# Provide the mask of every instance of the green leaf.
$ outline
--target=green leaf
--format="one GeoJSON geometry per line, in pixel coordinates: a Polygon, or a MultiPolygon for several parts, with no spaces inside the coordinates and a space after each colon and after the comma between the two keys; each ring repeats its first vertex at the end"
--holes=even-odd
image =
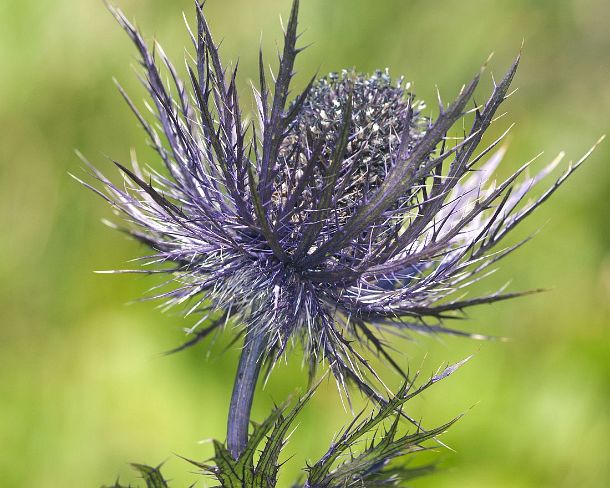
{"type": "MultiPolygon", "coordinates": [[[[146,488],[168,488],[169,486],[163,477],[160,471],[160,467],[156,468],[141,464],[133,463],[131,465],[135,470],[139,472],[146,484],[146,488]]],[[[118,480],[111,486],[104,486],[101,488],[132,488],[132,485],[122,485],[118,480]]]]}
{"type": "Polygon", "coordinates": [[[132,464],[133,468],[137,470],[142,476],[146,483],[146,488],[167,488],[169,486],[161,474],[160,468],[154,468],[146,465],[138,464],[132,464]]]}
{"type": "Polygon", "coordinates": [[[273,487],[277,481],[277,473],[279,469],[279,456],[285,444],[286,437],[289,429],[292,424],[305,405],[313,395],[317,387],[317,384],[303,397],[297,403],[286,415],[280,415],[277,420],[274,428],[266,443],[256,467],[255,471],[254,486],[262,488],[273,487]]]}
{"type": "Polygon", "coordinates": [[[201,469],[205,473],[213,475],[223,488],[272,488],[276,485],[279,466],[279,457],[284,446],[289,429],[297,416],[315,391],[315,386],[290,409],[288,402],[276,407],[262,424],[252,423],[252,432],[249,437],[247,446],[237,460],[232,457],[225,444],[218,441],[213,441],[215,453],[212,459],[213,465],[187,460],[201,469]]]}
{"type": "Polygon", "coordinates": [[[402,408],[408,401],[421,393],[431,386],[455,372],[465,361],[445,368],[417,389],[411,381],[406,381],[394,397],[378,408],[377,412],[360,421],[361,414],[338,436],[324,456],[317,462],[306,469],[308,473],[308,482],[306,486],[320,488],[340,488],[352,486],[399,486],[403,482],[431,471],[431,466],[413,468],[405,466],[391,467],[391,461],[427,449],[422,443],[435,438],[447,430],[459,417],[441,426],[427,430],[418,427],[415,432],[398,435],[398,430],[402,416],[402,408]]]}
{"type": "MultiPolygon", "coordinates": [[[[454,373],[465,361],[446,367],[417,388],[413,381],[407,380],[395,395],[366,417],[361,412],[338,436],[321,459],[305,468],[307,475],[307,484],[297,483],[292,488],[331,488],[403,486],[404,482],[433,471],[435,466],[413,466],[405,464],[405,457],[427,449],[426,442],[435,439],[460,418],[426,431],[418,425],[414,432],[399,433],[403,415],[402,408],[407,402],[433,385],[454,373]]],[[[210,463],[186,460],[201,469],[202,473],[214,476],[219,484],[218,488],[276,488],[280,465],[280,456],[286,445],[287,436],[295,420],[316,390],[317,384],[292,406],[287,402],[274,408],[269,416],[260,424],[252,422],[252,430],[246,447],[238,459],[234,459],[224,443],[213,440],[214,454],[210,463]]],[[[167,488],[168,484],[161,474],[160,469],[133,463],[134,468],[141,474],[148,488],[167,488]]],[[[129,488],[117,482],[110,488],[129,488]]]]}

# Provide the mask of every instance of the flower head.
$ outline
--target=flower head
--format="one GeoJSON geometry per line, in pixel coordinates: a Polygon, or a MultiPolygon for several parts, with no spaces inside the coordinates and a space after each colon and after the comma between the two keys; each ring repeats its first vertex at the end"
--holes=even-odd
{"type": "Polygon", "coordinates": [[[468,109],[481,73],[465,85],[451,104],[439,103],[437,117],[427,118],[404,80],[393,81],[386,70],[367,75],[346,71],[313,81],[290,102],[289,91],[296,56],[298,0],[294,0],[278,71],[270,85],[261,53],[260,82],[256,95],[258,124],[248,124],[243,117],[236,86],[237,69],[226,72],[200,6],[197,32],[191,36],[196,50],[196,65],[188,67],[189,90],[159,46],[150,50],[137,30],[119,11],[113,12],[138,48],[143,69],[143,82],[151,98],[157,124],[150,123],[127,98],[165,166],[166,172],[144,171],[134,162],[132,170],[118,163],[126,178],[124,187],[116,185],[94,169],[106,192],[98,191],[129,221],[127,232],[153,249],[140,272],[168,273],[170,289],[157,295],[171,305],[188,305],[188,312],[202,312],[200,323],[213,319],[196,337],[202,337],[227,323],[237,324],[251,353],[242,357],[241,381],[255,382],[261,362],[272,364],[297,340],[313,373],[317,364],[326,360],[340,385],[352,382],[373,398],[383,401],[374,384],[375,373],[360,351],[368,347],[399,369],[389,354],[379,334],[385,330],[403,333],[415,331],[467,334],[444,327],[444,323],[471,305],[499,301],[519,294],[499,292],[472,298],[459,298],[464,289],[521,244],[500,249],[499,244],[514,227],[545,201],[580,164],[573,165],[537,199],[529,200],[530,191],[561,159],[533,177],[524,176],[527,165],[497,184],[491,178],[504,153],[500,138],[480,149],[481,140],[507,95],[518,65],[518,58],[494,88],[485,104],[468,109]],[[156,51],[174,88],[167,86],[155,58],[156,51]],[[468,128],[459,139],[451,136],[455,124],[468,128]]]}

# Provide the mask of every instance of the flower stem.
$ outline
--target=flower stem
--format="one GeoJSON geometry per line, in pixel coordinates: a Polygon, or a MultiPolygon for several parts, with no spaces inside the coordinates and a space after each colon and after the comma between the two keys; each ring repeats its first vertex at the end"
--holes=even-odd
{"type": "Polygon", "coordinates": [[[267,340],[264,334],[253,334],[247,333],[244,342],[233,389],[228,418],[227,437],[227,447],[233,458],[237,460],[247,445],[251,410],[254,393],[263,361],[263,353],[266,347],[267,340]]]}

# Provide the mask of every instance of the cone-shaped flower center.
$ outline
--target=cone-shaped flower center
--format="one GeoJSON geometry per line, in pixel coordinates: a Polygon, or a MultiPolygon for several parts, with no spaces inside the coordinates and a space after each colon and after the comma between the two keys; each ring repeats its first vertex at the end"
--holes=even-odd
{"type": "Polygon", "coordinates": [[[331,163],[343,128],[345,112],[352,97],[348,143],[341,162],[341,168],[336,188],[339,192],[333,202],[334,217],[342,222],[352,214],[357,205],[379,186],[392,166],[401,142],[401,136],[408,122],[412,133],[411,145],[415,144],[426,128],[426,121],[419,113],[423,104],[414,105],[407,91],[409,87],[402,78],[394,84],[387,71],[377,71],[372,75],[364,75],[345,70],[341,74],[333,73],[315,82],[283,145],[284,171],[279,173],[284,180],[278,187],[282,192],[275,197],[284,196],[290,187],[290,181],[302,176],[308,159],[302,156],[319,148],[320,156],[309,190],[303,194],[312,206],[325,184],[325,171],[331,163]],[[414,110],[411,119],[407,122],[409,106],[414,110]]]}

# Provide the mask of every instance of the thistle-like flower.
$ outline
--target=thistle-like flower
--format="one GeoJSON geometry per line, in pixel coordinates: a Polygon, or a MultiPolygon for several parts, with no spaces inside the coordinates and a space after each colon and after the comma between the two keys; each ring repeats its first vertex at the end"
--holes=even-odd
{"type": "Polygon", "coordinates": [[[125,175],[125,185],[116,185],[94,169],[105,190],[95,189],[129,221],[126,231],[153,249],[140,273],[167,273],[169,289],[154,295],[172,305],[187,305],[188,312],[203,314],[192,331],[195,342],[227,324],[233,324],[244,343],[229,414],[228,447],[236,460],[246,445],[249,416],[254,388],[262,365],[272,366],[294,343],[300,343],[312,377],[318,364],[326,361],[342,389],[351,383],[383,405],[377,376],[362,353],[368,348],[401,371],[381,338],[382,331],[467,333],[448,328],[443,324],[469,306],[512,298],[520,293],[497,293],[471,298],[460,296],[467,286],[486,274],[492,265],[519,247],[521,243],[500,249],[498,245],[513,228],[547,199],[583,161],[572,166],[538,198],[527,202],[531,188],[558,164],[560,157],[535,177],[524,176],[527,164],[499,184],[490,179],[504,152],[500,138],[479,149],[481,140],[507,95],[518,65],[518,57],[483,105],[468,108],[481,74],[465,85],[451,104],[439,102],[438,115],[429,119],[403,79],[394,82],[385,70],[367,76],[348,71],[313,80],[292,101],[288,100],[296,55],[298,0],[294,0],[277,72],[270,84],[261,52],[256,124],[244,120],[236,86],[237,68],[227,73],[199,4],[197,32],[191,33],[196,53],[193,66],[187,61],[189,91],[159,46],[151,51],[136,28],[117,10],[112,10],[138,49],[143,69],[142,81],[151,98],[156,124],[149,122],[121,89],[165,166],[166,172],[143,171],[134,160],[132,169],[116,163],[125,175]],[[458,139],[449,133],[457,122],[468,128],[458,139]],[[161,59],[173,89],[165,82],[154,53],[161,59]]]}

